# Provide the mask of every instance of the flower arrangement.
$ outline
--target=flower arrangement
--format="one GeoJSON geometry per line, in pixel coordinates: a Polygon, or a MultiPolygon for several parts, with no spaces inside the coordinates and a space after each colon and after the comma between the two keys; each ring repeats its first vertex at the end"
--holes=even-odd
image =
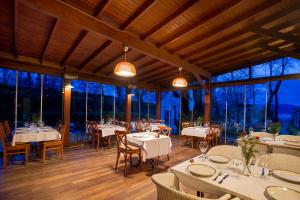
{"type": "Polygon", "coordinates": [[[196,121],[196,126],[201,126],[203,123],[203,118],[200,116],[199,116],[196,121]]]}
{"type": "Polygon", "coordinates": [[[269,127],[269,129],[273,135],[274,141],[275,139],[276,134],[279,134],[281,127],[281,122],[279,121],[277,122],[272,122],[269,127]]]}
{"type": "Polygon", "coordinates": [[[244,159],[244,164],[245,164],[244,168],[244,172],[242,172],[246,175],[250,175],[251,173],[249,166],[251,159],[256,157],[256,153],[258,153],[259,152],[255,149],[255,145],[258,143],[257,138],[253,137],[248,138],[242,137],[241,143],[240,144],[242,152],[242,155],[244,159]]]}

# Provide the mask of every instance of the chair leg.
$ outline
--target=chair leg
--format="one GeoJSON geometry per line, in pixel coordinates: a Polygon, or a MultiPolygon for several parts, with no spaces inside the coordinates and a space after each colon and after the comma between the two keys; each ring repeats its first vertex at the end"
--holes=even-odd
{"type": "Polygon", "coordinates": [[[46,148],[44,145],[42,148],[42,162],[44,162],[46,158],[46,148]]]}
{"type": "Polygon", "coordinates": [[[3,168],[6,169],[7,167],[7,155],[5,151],[3,154],[3,168]]]}
{"type": "Polygon", "coordinates": [[[124,172],[124,176],[126,176],[126,172],[127,164],[127,153],[124,154],[125,160],[124,172]]]}
{"type": "Polygon", "coordinates": [[[167,156],[168,162],[170,159],[169,158],[169,154],[167,154],[167,156]]]}
{"type": "Polygon", "coordinates": [[[142,159],[141,152],[140,150],[138,155],[139,157],[139,163],[138,163],[142,170],[142,159]]]}
{"type": "Polygon", "coordinates": [[[119,150],[117,153],[117,157],[115,166],[115,170],[117,170],[118,164],[120,154],[119,150]]]}
{"type": "Polygon", "coordinates": [[[133,166],[132,159],[132,154],[130,154],[130,162],[131,168],[133,166]]]}
{"type": "Polygon", "coordinates": [[[63,160],[64,148],[62,144],[60,150],[61,159],[63,160]]]}
{"type": "Polygon", "coordinates": [[[98,134],[97,137],[97,144],[96,151],[98,151],[100,142],[100,138],[98,134]]]}
{"type": "Polygon", "coordinates": [[[157,160],[157,165],[159,165],[159,163],[160,157],[158,155],[157,160]]]}
{"type": "Polygon", "coordinates": [[[28,152],[29,152],[28,148],[25,148],[25,165],[27,165],[28,159],[28,152]]]}

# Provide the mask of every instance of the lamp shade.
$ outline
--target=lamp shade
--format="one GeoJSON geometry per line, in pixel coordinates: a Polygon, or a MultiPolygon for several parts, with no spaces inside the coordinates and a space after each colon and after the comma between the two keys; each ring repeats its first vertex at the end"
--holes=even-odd
{"type": "Polygon", "coordinates": [[[120,62],[115,66],[114,73],[115,74],[118,76],[127,77],[132,77],[136,75],[136,70],[133,64],[125,61],[121,62],[120,62]]]}
{"type": "Polygon", "coordinates": [[[187,87],[187,83],[186,79],[181,77],[178,77],[174,79],[172,83],[172,86],[177,87],[187,87]]]}

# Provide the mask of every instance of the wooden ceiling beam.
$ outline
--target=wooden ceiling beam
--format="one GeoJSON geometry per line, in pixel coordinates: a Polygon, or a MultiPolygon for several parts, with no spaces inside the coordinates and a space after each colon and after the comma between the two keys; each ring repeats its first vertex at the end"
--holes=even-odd
{"type": "Polygon", "coordinates": [[[209,94],[210,92],[210,91],[205,84],[201,77],[197,74],[193,74],[196,79],[201,87],[205,90],[205,92],[209,94]]]}
{"type": "Polygon", "coordinates": [[[155,60],[150,61],[142,65],[144,66],[136,68],[138,69],[137,74],[139,76],[141,76],[149,72],[150,71],[151,71],[156,67],[154,66],[153,68],[153,64],[154,65],[160,62],[160,61],[155,59],[155,60]]]}
{"type": "Polygon", "coordinates": [[[291,34],[286,33],[282,33],[278,31],[270,30],[258,27],[251,30],[256,33],[264,36],[268,36],[279,39],[287,41],[293,43],[300,44],[300,41],[299,36],[295,36],[291,34]]]}
{"type": "Polygon", "coordinates": [[[40,57],[40,60],[43,64],[44,60],[45,54],[50,43],[51,39],[52,38],[57,26],[57,19],[55,18],[53,22],[48,36],[44,46],[40,57]]]}
{"type": "Polygon", "coordinates": [[[212,19],[216,17],[227,10],[234,6],[242,0],[232,0],[234,1],[229,1],[226,5],[202,17],[201,17],[196,21],[190,25],[189,25],[185,27],[180,30],[176,30],[175,34],[172,35],[168,38],[160,43],[158,46],[161,47],[165,46],[170,43],[180,38],[187,33],[193,30],[203,24],[212,19]]]}
{"type": "Polygon", "coordinates": [[[174,68],[167,64],[163,64],[159,66],[158,66],[151,70],[151,72],[149,72],[145,74],[145,73],[141,75],[140,75],[136,78],[140,81],[148,79],[146,78],[151,78],[155,76],[157,76],[157,74],[165,73],[166,72],[172,70],[170,69],[174,69],[174,68]]]}
{"type": "Polygon", "coordinates": [[[178,76],[178,70],[171,71],[169,70],[168,74],[161,74],[151,78],[149,78],[143,82],[146,82],[150,84],[156,84],[161,81],[172,78],[174,76],[178,76]]]}
{"type": "MultiPolygon", "coordinates": [[[[175,73],[170,73],[166,76],[162,76],[154,80],[151,80],[151,82],[147,81],[147,83],[159,84],[160,86],[160,84],[165,82],[170,81],[170,83],[167,84],[172,87],[171,82],[171,81],[175,79],[177,76],[178,78],[178,71],[173,72],[175,73]]],[[[190,74],[186,72],[183,72],[182,74],[182,78],[183,77],[187,79],[187,81],[191,81],[190,79],[192,78],[189,76],[190,74]]]]}
{"type": "MultiPolygon", "coordinates": [[[[70,57],[87,35],[88,31],[84,30],[81,30],[78,36],[65,55],[61,62],[61,65],[64,66],[69,57],[70,57]]],[[[99,1],[97,8],[94,13],[93,16],[96,16],[94,17],[99,18],[102,12],[108,4],[109,0],[102,0],[104,1],[99,1]]]]}
{"type": "MultiPolygon", "coordinates": [[[[124,51],[122,51],[122,52],[111,58],[106,62],[101,65],[94,70],[93,69],[93,73],[98,73],[103,69],[111,64],[115,62],[119,59],[124,55],[124,51]]],[[[128,50],[127,54],[129,52],[128,50]]]]}
{"type": "Polygon", "coordinates": [[[247,12],[243,13],[239,16],[237,16],[232,20],[217,27],[209,31],[208,31],[201,35],[197,36],[182,44],[173,49],[172,48],[172,53],[176,53],[199,42],[204,40],[207,38],[212,36],[213,35],[223,31],[239,23],[256,14],[264,10],[269,8],[270,7],[281,1],[265,1],[258,6],[253,8],[247,12]]]}
{"type": "Polygon", "coordinates": [[[151,7],[155,1],[156,0],[148,0],[144,2],[134,13],[135,14],[133,14],[120,26],[120,30],[124,30],[138,18],[143,13],[151,7]]]}
{"type": "Polygon", "coordinates": [[[191,7],[198,2],[200,1],[196,0],[190,0],[185,3],[185,4],[181,6],[176,10],[159,23],[144,34],[141,38],[143,40],[149,39],[148,38],[159,30],[166,25],[179,16],[191,7]]]}
{"type": "Polygon", "coordinates": [[[297,10],[299,10],[300,6],[297,4],[294,5],[289,7],[282,10],[275,14],[265,18],[254,24],[250,25],[247,27],[243,29],[226,36],[223,38],[221,38],[205,45],[201,47],[195,49],[184,54],[182,57],[185,59],[198,53],[198,52],[202,52],[219,45],[225,42],[233,39],[247,32],[253,27],[259,27],[278,19],[283,17],[297,10]]]}
{"type": "Polygon", "coordinates": [[[18,55],[17,43],[18,27],[18,7],[19,5],[18,0],[14,0],[13,3],[13,53],[16,58],[18,55]]]}
{"type": "Polygon", "coordinates": [[[266,44],[262,45],[264,44],[260,45],[260,47],[268,51],[269,51],[280,54],[280,55],[290,57],[295,58],[300,60],[300,54],[298,53],[294,53],[296,52],[289,51],[282,49],[272,46],[266,44]]]}
{"type": "MultiPolygon", "coordinates": [[[[25,4],[32,8],[40,11],[55,17],[62,20],[77,24],[86,30],[95,32],[105,37],[110,40],[114,40],[123,43],[127,44],[131,47],[145,54],[174,66],[175,67],[181,66],[185,70],[194,73],[196,73],[204,77],[210,77],[211,73],[184,60],[179,57],[168,52],[162,49],[156,47],[150,44],[135,37],[129,33],[124,32],[114,28],[110,26],[96,18],[85,13],[63,2],[56,0],[57,1],[49,0],[20,0],[25,4]]],[[[93,72],[97,72],[100,70],[96,70],[93,72]]]]}
{"type": "Polygon", "coordinates": [[[108,40],[106,41],[97,49],[88,57],[87,57],[79,67],[78,70],[81,70],[90,62],[104,50],[113,42],[109,40],[108,40]]]}
{"type": "MultiPolygon", "coordinates": [[[[196,61],[200,60],[202,61],[206,61],[210,60],[215,56],[219,54],[223,53],[230,49],[240,46],[257,39],[265,36],[263,36],[256,34],[243,39],[238,41],[231,44],[218,49],[209,53],[203,54],[201,54],[201,55],[188,60],[190,62],[197,64],[196,61]]],[[[285,28],[294,25],[300,19],[296,18],[292,20],[282,24],[277,25],[271,28],[271,30],[281,30],[285,28]]],[[[289,35],[290,34],[296,30],[292,30],[294,31],[289,31],[289,35]]]]}

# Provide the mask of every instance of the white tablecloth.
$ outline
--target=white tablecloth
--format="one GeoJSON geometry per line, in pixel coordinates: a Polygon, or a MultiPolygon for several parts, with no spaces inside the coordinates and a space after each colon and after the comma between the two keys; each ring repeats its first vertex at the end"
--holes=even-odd
{"type": "Polygon", "coordinates": [[[209,128],[207,127],[189,127],[187,128],[183,128],[181,134],[182,135],[190,136],[199,137],[206,137],[206,136],[209,132],[209,128]]]}
{"type": "Polygon", "coordinates": [[[166,155],[170,153],[171,151],[172,144],[171,140],[169,136],[160,135],[160,138],[156,138],[154,135],[158,133],[152,133],[148,134],[144,133],[135,133],[131,134],[128,134],[127,137],[128,142],[141,147],[142,149],[142,154],[144,163],[147,159],[155,158],[158,156],[166,155]]]}
{"type": "MultiPolygon", "coordinates": [[[[244,176],[240,174],[238,178],[233,177],[229,176],[228,178],[224,180],[222,184],[218,184],[217,181],[212,180],[216,175],[207,178],[196,177],[191,175],[185,168],[190,164],[189,160],[175,166],[170,169],[174,173],[181,183],[190,188],[198,191],[205,192],[213,194],[220,195],[227,193],[237,196],[244,200],[268,200],[264,195],[265,188],[268,186],[280,186],[290,188],[295,190],[300,191],[300,185],[295,184],[283,181],[274,177],[269,176],[265,177],[244,176]]],[[[224,172],[229,172],[229,174],[234,174],[234,170],[231,168],[229,168],[230,164],[225,165],[212,163],[208,159],[204,160],[200,159],[198,156],[194,158],[195,163],[199,163],[206,164],[212,166],[217,170],[216,174],[217,174],[220,169],[224,172]]],[[[220,178],[217,179],[220,180],[220,178]]]]}
{"type": "Polygon", "coordinates": [[[115,130],[124,131],[126,131],[125,127],[123,127],[116,125],[110,124],[106,124],[104,125],[100,125],[98,126],[98,130],[101,130],[102,134],[102,137],[110,136],[115,135],[115,130]]]}
{"type": "Polygon", "coordinates": [[[289,145],[286,141],[282,141],[276,140],[277,141],[269,140],[271,141],[267,141],[261,142],[267,145],[272,148],[271,149],[272,153],[282,153],[296,156],[300,157],[300,143],[296,143],[299,145],[297,146],[293,145],[289,145]]]}
{"type": "MultiPolygon", "coordinates": [[[[158,123],[150,123],[150,127],[151,131],[156,131],[161,129],[157,126],[166,126],[166,125],[158,123]]],[[[135,122],[131,122],[131,126],[134,132],[136,130],[135,126],[135,122]]]]}
{"type": "Polygon", "coordinates": [[[17,128],[13,137],[12,144],[13,147],[16,143],[39,142],[44,141],[58,140],[61,138],[61,134],[56,130],[50,127],[41,128],[35,129],[27,128],[23,127],[25,128],[17,128]]]}

